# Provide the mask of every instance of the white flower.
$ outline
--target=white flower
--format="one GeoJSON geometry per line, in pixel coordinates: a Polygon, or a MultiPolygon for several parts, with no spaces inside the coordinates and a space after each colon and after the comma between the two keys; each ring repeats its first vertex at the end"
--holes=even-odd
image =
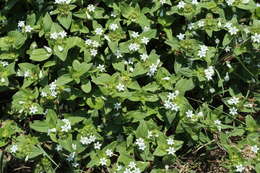
{"type": "Polygon", "coordinates": [[[166,150],[168,153],[169,154],[174,155],[176,151],[174,148],[175,147],[170,147],[166,150]]]}
{"type": "Polygon", "coordinates": [[[194,23],[190,23],[189,25],[188,23],[188,29],[191,30],[194,28],[194,23]]]}
{"type": "Polygon", "coordinates": [[[214,74],[214,67],[213,66],[209,66],[208,68],[204,70],[205,75],[207,79],[208,80],[212,80],[212,78],[214,74]]]}
{"type": "Polygon", "coordinates": [[[55,0],[55,4],[69,4],[70,2],[70,0],[55,0]]]}
{"type": "Polygon", "coordinates": [[[167,0],[160,0],[160,2],[162,5],[167,2],[165,1],[167,0]]]}
{"type": "Polygon", "coordinates": [[[255,34],[251,36],[252,41],[256,43],[260,43],[260,34],[255,33],[255,34]]]}
{"type": "Polygon", "coordinates": [[[87,145],[92,143],[92,142],[87,135],[87,137],[82,137],[81,135],[80,141],[83,145],[87,145]]]}
{"type": "Polygon", "coordinates": [[[185,38],[185,34],[179,33],[177,36],[179,40],[183,40],[185,38]]]}
{"type": "Polygon", "coordinates": [[[234,0],[226,0],[226,3],[230,6],[236,1],[234,0]]]}
{"type": "Polygon", "coordinates": [[[115,18],[116,17],[116,13],[112,12],[111,14],[112,15],[110,16],[115,18]]]}
{"type": "Polygon", "coordinates": [[[117,167],[116,171],[118,171],[122,170],[123,166],[121,165],[117,165],[117,167]]]}
{"type": "Polygon", "coordinates": [[[61,38],[65,38],[67,35],[68,34],[64,31],[59,32],[58,34],[61,38]]]}
{"type": "Polygon", "coordinates": [[[251,151],[255,153],[257,153],[259,149],[257,145],[253,145],[255,146],[251,146],[251,151]]]}
{"type": "Polygon", "coordinates": [[[237,105],[239,102],[239,98],[235,97],[233,97],[226,102],[230,105],[237,105]]]}
{"type": "Polygon", "coordinates": [[[128,167],[132,169],[136,168],[136,166],[135,162],[131,161],[128,166],[128,167]]]}
{"type": "Polygon", "coordinates": [[[110,30],[114,31],[119,28],[117,24],[110,24],[109,29],[110,27],[110,30]]]}
{"type": "Polygon", "coordinates": [[[35,106],[31,106],[29,109],[29,113],[32,114],[36,114],[37,111],[38,113],[38,108],[35,106]]]}
{"type": "Polygon", "coordinates": [[[115,53],[116,58],[120,58],[123,57],[120,51],[118,49],[115,53]]]}
{"type": "Polygon", "coordinates": [[[188,110],[186,113],[186,115],[188,118],[192,118],[194,115],[193,111],[192,110],[188,110]]]}
{"type": "Polygon", "coordinates": [[[234,35],[238,33],[236,32],[240,31],[235,27],[230,27],[228,31],[231,35],[234,35]]]}
{"type": "Polygon", "coordinates": [[[114,109],[116,109],[118,111],[121,107],[121,103],[115,103],[114,105],[114,109]]]}
{"type": "Polygon", "coordinates": [[[50,34],[50,38],[56,40],[59,36],[60,35],[56,32],[54,32],[50,34]]]}
{"type": "Polygon", "coordinates": [[[216,44],[219,44],[220,42],[221,41],[217,38],[215,41],[216,44]]]}
{"type": "Polygon", "coordinates": [[[99,142],[95,142],[97,143],[94,143],[94,148],[99,150],[100,149],[102,144],[99,143],[99,142]]]}
{"type": "Polygon", "coordinates": [[[217,125],[221,125],[221,121],[220,120],[216,120],[213,122],[217,125]]]}
{"type": "Polygon", "coordinates": [[[16,153],[18,149],[18,147],[15,143],[15,145],[12,145],[11,149],[10,147],[10,152],[12,153],[16,153]]]}
{"type": "Polygon", "coordinates": [[[137,146],[138,144],[138,146],[140,150],[144,150],[146,147],[143,139],[142,138],[138,138],[135,143],[137,146]]]}
{"type": "Polygon", "coordinates": [[[231,48],[232,47],[227,46],[225,49],[226,52],[230,52],[231,48]]]}
{"type": "Polygon", "coordinates": [[[195,5],[199,4],[198,3],[198,1],[196,0],[192,0],[192,2],[191,3],[195,5]]]}
{"type": "Polygon", "coordinates": [[[73,163],[72,164],[73,167],[78,167],[79,165],[79,163],[75,162],[73,163]]]}
{"type": "Polygon", "coordinates": [[[139,35],[139,33],[137,32],[132,32],[131,36],[134,38],[137,38],[139,35]]]}
{"type": "Polygon", "coordinates": [[[160,62],[159,58],[156,63],[157,64],[151,64],[153,65],[149,66],[149,72],[146,74],[151,77],[152,76],[154,75],[157,70],[158,67],[160,63],[160,62]]]}
{"type": "Polygon", "coordinates": [[[168,138],[167,141],[168,146],[169,145],[173,145],[174,144],[174,140],[172,138],[168,138]]]}
{"type": "Polygon", "coordinates": [[[103,166],[106,166],[107,163],[107,159],[105,158],[101,158],[99,163],[103,166]]]}
{"type": "Polygon", "coordinates": [[[4,83],[5,82],[5,78],[2,77],[0,81],[0,82],[4,83]]]}
{"type": "Polygon", "coordinates": [[[130,51],[138,51],[140,49],[140,45],[136,43],[131,43],[128,48],[129,48],[130,51]]]}
{"type": "Polygon", "coordinates": [[[57,151],[61,151],[62,150],[62,146],[61,145],[57,145],[55,149],[57,151]]]}
{"type": "Polygon", "coordinates": [[[148,133],[147,137],[150,138],[153,136],[153,132],[152,131],[148,131],[148,133]]]}
{"type": "Polygon", "coordinates": [[[179,110],[179,106],[177,104],[173,103],[168,100],[167,99],[164,103],[164,107],[167,109],[169,109],[173,111],[178,111],[179,110]]]}
{"type": "Polygon", "coordinates": [[[146,45],[148,44],[149,40],[147,37],[143,37],[141,40],[142,43],[146,45]]]}
{"type": "Polygon", "coordinates": [[[103,31],[104,30],[100,27],[101,28],[97,28],[96,27],[95,32],[97,35],[102,35],[103,31]]]}
{"type": "Polygon", "coordinates": [[[236,115],[237,113],[237,109],[234,107],[233,107],[228,110],[231,112],[228,112],[232,115],[236,115]]]}
{"type": "Polygon", "coordinates": [[[28,70],[24,72],[23,76],[26,78],[30,76],[30,70],[29,72],[28,70]]]}
{"type": "Polygon", "coordinates": [[[117,90],[120,91],[120,92],[125,90],[125,86],[123,84],[119,83],[116,87],[117,90]]]}
{"type": "Polygon", "coordinates": [[[105,71],[105,66],[103,64],[99,64],[97,67],[97,69],[101,72],[105,72],[106,70],[105,71]]]}
{"type": "Polygon", "coordinates": [[[90,52],[91,56],[96,56],[98,52],[96,49],[91,49],[90,52]]]}
{"type": "Polygon", "coordinates": [[[64,132],[69,132],[67,131],[71,130],[71,124],[69,120],[67,119],[63,119],[61,120],[65,123],[63,124],[65,125],[61,126],[61,131],[64,132]]]}
{"type": "Polygon", "coordinates": [[[19,21],[18,23],[18,27],[22,28],[23,27],[25,26],[25,21],[19,21]]]}
{"type": "Polygon", "coordinates": [[[31,32],[33,28],[29,25],[26,25],[25,28],[25,32],[30,33],[31,32]]]}
{"type": "Polygon", "coordinates": [[[149,26],[145,26],[143,30],[145,32],[149,31],[150,29],[150,27],[149,26]]]}
{"type": "Polygon", "coordinates": [[[56,84],[56,80],[49,84],[50,87],[48,88],[52,91],[56,90],[57,86],[56,84]]]}
{"type": "Polygon", "coordinates": [[[92,40],[90,39],[86,39],[85,42],[85,44],[89,46],[92,45],[92,40]]]}
{"type": "Polygon", "coordinates": [[[205,22],[201,20],[201,21],[198,22],[198,26],[201,27],[203,27],[205,24],[205,22]]]}
{"type": "Polygon", "coordinates": [[[197,115],[199,116],[197,117],[203,117],[203,115],[204,117],[203,112],[199,112],[197,115]]]}
{"type": "Polygon", "coordinates": [[[184,1],[180,1],[177,6],[178,9],[184,8],[186,4],[184,1]]]}
{"type": "Polygon", "coordinates": [[[75,156],[75,152],[74,152],[70,153],[70,155],[65,159],[70,162],[74,160],[75,156]]]}
{"type": "Polygon", "coordinates": [[[113,154],[112,150],[108,149],[105,151],[105,152],[107,156],[112,157],[113,155],[113,154]]]}
{"type": "Polygon", "coordinates": [[[177,90],[171,93],[168,93],[168,96],[167,96],[169,100],[173,100],[174,99],[179,95],[179,91],[177,90]]]}
{"type": "Polygon", "coordinates": [[[146,53],[144,53],[140,55],[142,61],[146,61],[149,57],[146,53]]]}
{"type": "Polygon", "coordinates": [[[241,165],[237,165],[236,168],[236,172],[244,172],[242,171],[246,168],[240,164],[241,165]]]}
{"type": "Polygon", "coordinates": [[[207,51],[208,51],[208,47],[204,45],[200,46],[200,51],[199,49],[198,55],[201,59],[201,57],[206,57],[207,51]]]}
{"type": "Polygon", "coordinates": [[[244,106],[250,108],[252,108],[254,105],[251,103],[247,103],[249,104],[245,104],[244,106]]]}
{"type": "Polygon", "coordinates": [[[89,4],[87,8],[88,11],[90,12],[94,12],[95,10],[95,6],[93,4],[89,4]]]}

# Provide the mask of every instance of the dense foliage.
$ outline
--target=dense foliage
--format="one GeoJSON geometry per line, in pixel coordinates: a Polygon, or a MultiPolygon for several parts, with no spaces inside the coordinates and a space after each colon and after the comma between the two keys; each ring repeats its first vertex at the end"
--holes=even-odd
{"type": "Polygon", "coordinates": [[[147,173],[182,172],[260,172],[260,122],[259,113],[260,91],[259,87],[260,47],[260,4],[255,0],[94,0],[90,1],[80,0],[0,0],[0,158],[0,172],[13,172],[17,171],[38,173],[71,172],[147,173]]]}

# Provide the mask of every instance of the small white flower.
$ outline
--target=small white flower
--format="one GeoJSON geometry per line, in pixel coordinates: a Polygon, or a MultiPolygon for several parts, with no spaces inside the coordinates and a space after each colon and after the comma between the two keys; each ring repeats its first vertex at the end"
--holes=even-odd
{"type": "Polygon", "coordinates": [[[23,76],[26,78],[30,76],[30,70],[29,72],[28,70],[24,72],[23,76]]]}
{"type": "Polygon", "coordinates": [[[94,149],[96,149],[100,150],[102,144],[98,142],[97,142],[95,143],[94,144],[94,149]]]}
{"type": "Polygon", "coordinates": [[[249,104],[245,104],[244,106],[249,108],[253,108],[254,105],[251,103],[247,103],[249,104]]]}
{"type": "Polygon", "coordinates": [[[217,125],[221,125],[221,121],[220,120],[216,120],[213,122],[217,125]]]}
{"type": "Polygon", "coordinates": [[[179,40],[183,40],[185,38],[185,34],[179,33],[177,36],[179,40]]]}
{"type": "Polygon", "coordinates": [[[12,147],[10,149],[11,154],[12,153],[16,153],[18,149],[18,146],[16,144],[12,145],[12,147]]]}
{"type": "Polygon", "coordinates": [[[229,73],[227,71],[226,74],[224,78],[225,81],[229,81],[230,80],[229,73]]]}
{"type": "Polygon", "coordinates": [[[131,36],[134,38],[135,38],[139,37],[139,33],[137,32],[132,32],[131,36]]]}
{"type": "Polygon", "coordinates": [[[136,168],[136,166],[135,162],[131,161],[128,166],[128,167],[132,169],[136,168]]]}
{"type": "Polygon", "coordinates": [[[62,150],[62,146],[61,145],[57,145],[55,149],[57,151],[61,151],[62,150]]]}
{"type": "Polygon", "coordinates": [[[96,27],[95,32],[97,35],[102,35],[103,31],[104,30],[100,27],[101,28],[97,28],[96,27]]]}
{"type": "Polygon", "coordinates": [[[22,28],[23,27],[25,26],[25,21],[19,21],[18,23],[18,27],[22,28]]]}
{"type": "Polygon", "coordinates": [[[135,144],[138,145],[138,146],[140,150],[144,150],[146,147],[146,146],[143,139],[142,138],[138,138],[138,140],[137,138],[135,144]]]}
{"type": "Polygon", "coordinates": [[[38,112],[38,108],[35,106],[31,106],[29,109],[29,113],[32,114],[36,114],[38,112]]]}
{"type": "Polygon", "coordinates": [[[69,120],[67,119],[63,119],[61,120],[65,123],[63,124],[65,125],[61,126],[61,131],[64,132],[69,132],[67,131],[71,130],[71,124],[69,120]]]}
{"type": "Polygon", "coordinates": [[[118,111],[121,107],[121,103],[115,103],[114,105],[114,109],[116,109],[118,111]]]}
{"type": "Polygon", "coordinates": [[[167,141],[168,146],[169,145],[173,145],[174,144],[174,140],[172,138],[168,138],[167,141]]]}
{"type": "Polygon", "coordinates": [[[191,3],[195,5],[199,4],[198,3],[198,1],[196,0],[192,0],[192,2],[191,3]]]}
{"type": "Polygon", "coordinates": [[[25,28],[25,32],[30,33],[33,29],[30,25],[26,25],[25,28]]]}
{"type": "Polygon", "coordinates": [[[117,165],[117,167],[116,171],[119,171],[123,169],[123,166],[121,165],[117,165]]]}
{"type": "Polygon", "coordinates": [[[85,42],[85,44],[89,46],[92,45],[92,40],[90,39],[86,39],[85,42]]]}
{"type": "Polygon", "coordinates": [[[50,38],[55,40],[58,39],[59,35],[57,32],[54,32],[50,34],[50,38]]]}
{"type": "Polygon", "coordinates": [[[174,155],[176,151],[174,148],[175,147],[170,147],[166,150],[168,153],[169,154],[174,155]]]}
{"type": "Polygon", "coordinates": [[[71,164],[73,165],[72,166],[76,168],[77,167],[79,166],[79,163],[75,162],[71,164]]]}
{"type": "Polygon", "coordinates": [[[239,98],[235,97],[233,97],[226,102],[230,105],[237,105],[239,102],[239,98]]]}
{"type": "Polygon", "coordinates": [[[231,112],[228,112],[232,115],[234,115],[238,114],[237,111],[238,110],[234,107],[233,107],[228,110],[231,112]]]}
{"type": "Polygon", "coordinates": [[[192,110],[188,110],[186,113],[186,115],[188,118],[192,118],[194,115],[193,111],[192,110]]]}
{"type": "Polygon", "coordinates": [[[61,38],[65,38],[67,35],[68,34],[64,31],[59,32],[58,34],[61,38]]]}
{"type": "Polygon", "coordinates": [[[150,27],[149,26],[145,26],[143,30],[145,32],[149,31],[150,29],[150,27]]]}
{"type": "Polygon", "coordinates": [[[75,152],[74,152],[70,153],[70,155],[65,159],[70,162],[74,160],[75,156],[75,152]]]}
{"type": "Polygon", "coordinates": [[[96,49],[91,49],[90,52],[91,56],[96,56],[98,52],[96,49]]]}
{"type": "Polygon", "coordinates": [[[260,34],[255,33],[255,34],[251,36],[252,41],[256,43],[260,43],[260,34]]]}
{"type": "Polygon", "coordinates": [[[5,61],[0,61],[0,63],[1,63],[3,67],[5,67],[9,65],[9,63],[5,61]]]}
{"type": "Polygon", "coordinates": [[[76,144],[72,144],[72,149],[75,150],[76,150],[77,146],[76,144]]]}
{"type": "Polygon", "coordinates": [[[234,0],[226,0],[226,2],[229,6],[233,6],[231,5],[236,1],[234,0]]]}
{"type": "Polygon", "coordinates": [[[136,43],[131,43],[129,46],[129,50],[132,51],[138,51],[140,49],[140,45],[136,43]]]}
{"type": "Polygon", "coordinates": [[[208,68],[204,70],[205,75],[207,79],[208,80],[212,80],[212,78],[214,75],[214,67],[213,66],[209,66],[208,68]]]}
{"type": "Polygon", "coordinates": [[[177,6],[178,9],[181,9],[185,7],[186,3],[184,1],[180,1],[177,6]]]}
{"type": "Polygon", "coordinates": [[[240,31],[235,27],[230,27],[228,31],[231,35],[234,35],[238,33],[236,32],[240,31]]]}
{"type": "Polygon", "coordinates": [[[241,165],[237,165],[236,168],[236,172],[243,172],[245,168],[244,166],[240,164],[241,165]]]}
{"type": "Polygon", "coordinates": [[[189,25],[188,23],[188,29],[191,30],[194,28],[194,23],[190,23],[189,25]]]}
{"type": "Polygon", "coordinates": [[[198,22],[198,26],[201,27],[203,27],[205,24],[205,22],[201,20],[201,21],[198,22]]]}
{"type": "Polygon", "coordinates": [[[204,117],[203,112],[199,112],[197,115],[199,116],[197,117],[203,117],[203,115],[204,117]]]}
{"type": "Polygon", "coordinates": [[[109,29],[110,27],[110,30],[114,31],[119,28],[117,24],[110,24],[109,29]]]}
{"type": "Polygon", "coordinates": [[[93,4],[89,4],[87,8],[88,11],[90,12],[94,12],[95,10],[95,6],[93,4]]]}
{"type": "Polygon", "coordinates": [[[149,57],[146,53],[144,53],[140,55],[142,61],[146,61],[149,57]]]}
{"type": "Polygon", "coordinates": [[[251,146],[251,151],[255,153],[257,153],[259,149],[257,145],[253,145],[255,146],[251,146]]]}
{"type": "Polygon", "coordinates": [[[162,5],[166,3],[166,0],[160,0],[160,2],[162,5]]]}
{"type": "Polygon", "coordinates": [[[217,38],[215,41],[216,44],[219,44],[220,42],[219,38],[218,40],[217,38]]]}
{"type": "Polygon", "coordinates": [[[120,92],[125,90],[125,86],[123,84],[119,83],[116,87],[117,90],[120,91],[120,92]]]}
{"type": "Polygon", "coordinates": [[[146,45],[148,44],[149,40],[147,37],[143,37],[141,40],[142,43],[146,45]]]}
{"type": "Polygon", "coordinates": [[[107,159],[105,158],[101,158],[99,163],[103,166],[106,166],[107,163],[107,159]]]}
{"type": "Polygon", "coordinates": [[[107,156],[112,157],[113,155],[113,154],[112,150],[108,149],[105,151],[105,152],[107,156]]]}
{"type": "Polygon", "coordinates": [[[105,66],[103,64],[99,64],[97,67],[97,69],[101,72],[105,72],[106,70],[105,71],[105,66]]]}
{"type": "Polygon", "coordinates": [[[118,49],[115,53],[116,58],[120,58],[123,57],[120,51],[118,49]]]}
{"type": "Polygon", "coordinates": [[[168,93],[168,96],[167,96],[169,100],[173,100],[174,99],[179,95],[179,91],[177,90],[171,93],[168,93]]]}
{"type": "Polygon", "coordinates": [[[232,47],[227,46],[225,49],[226,52],[230,52],[231,48],[232,47]]]}

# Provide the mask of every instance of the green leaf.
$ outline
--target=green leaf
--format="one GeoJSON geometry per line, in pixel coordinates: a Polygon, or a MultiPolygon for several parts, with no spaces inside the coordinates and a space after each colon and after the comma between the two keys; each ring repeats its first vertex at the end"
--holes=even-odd
{"type": "Polygon", "coordinates": [[[33,122],[29,124],[30,128],[36,131],[41,132],[48,132],[49,127],[47,122],[45,121],[36,120],[34,121],[33,122]]]}
{"type": "Polygon", "coordinates": [[[48,59],[48,58],[52,55],[45,50],[46,49],[40,48],[38,49],[33,49],[31,53],[30,54],[30,59],[34,61],[43,61],[48,59]]]}
{"type": "Polygon", "coordinates": [[[90,81],[86,84],[81,85],[81,89],[86,93],[89,93],[91,90],[91,82],[90,81]]]}
{"type": "Polygon", "coordinates": [[[62,26],[63,26],[67,29],[69,29],[70,26],[72,21],[72,14],[70,13],[66,15],[58,15],[58,20],[62,26]]]}
{"type": "Polygon", "coordinates": [[[175,89],[180,91],[184,93],[187,91],[192,90],[195,86],[193,82],[192,78],[188,79],[181,79],[176,83],[176,87],[175,89]]]}
{"type": "Polygon", "coordinates": [[[141,121],[135,133],[137,138],[141,138],[139,137],[143,138],[147,138],[148,132],[148,128],[145,121],[141,121]]]}

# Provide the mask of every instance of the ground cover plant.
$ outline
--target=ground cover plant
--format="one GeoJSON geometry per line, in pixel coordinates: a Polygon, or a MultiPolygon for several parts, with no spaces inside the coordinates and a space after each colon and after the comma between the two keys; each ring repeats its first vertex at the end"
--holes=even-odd
{"type": "Polygon", "coordinates": [[[228,172],[260,173],[260,122],[259,113],[260,91],[259,82],[260,52],[260,4],[255,0],[51,0],[0,0],[0,172],[67,173],[95,172],[100,173],[127,173],[228,172]]]}

